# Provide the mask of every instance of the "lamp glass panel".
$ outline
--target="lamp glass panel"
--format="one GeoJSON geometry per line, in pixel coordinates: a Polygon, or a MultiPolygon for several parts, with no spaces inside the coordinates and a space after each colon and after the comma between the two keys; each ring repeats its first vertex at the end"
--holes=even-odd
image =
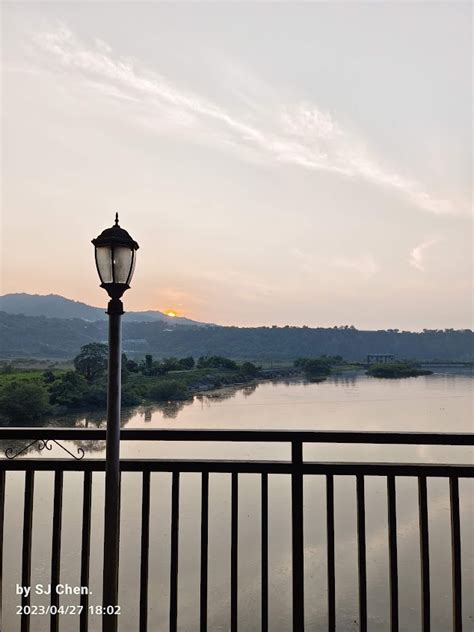
{"type": "Polygon", "coordinates": [[[112,249],[108,246],[101,246],[96,248],[96,262],[99,275],[102,283],[113,283],[112,268],[112,249]]]}
{"type": "Polygon", "coordinates": [[[130,248],[122,246],[116,246],[113,250],[114,281],[116,283],[124,284],[127,283],[132,265],[132,251],[130,248]]]}
{"type": "Polygon", "coordinates": [[[131,268],[129,273],[128,284],[130,284],[134,273],[136,263],[137,251],[133,251],[133,259],[131,268]]]}

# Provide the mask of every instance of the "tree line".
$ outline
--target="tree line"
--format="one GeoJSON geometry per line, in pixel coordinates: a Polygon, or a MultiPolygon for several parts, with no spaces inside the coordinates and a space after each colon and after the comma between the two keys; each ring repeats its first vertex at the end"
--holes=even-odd
{"type": "MultiPolygon", "coordinates": [[[[341,355],[350,361],[361,361],[369,354],[384,353],[415,360],[470,361],[474,360],[474,333],[470,330],[436,329],[426,329],[421,332],[402,331],[395,329],[372,331],[363,331],[349,325],[328,328],[294,327],[224,327],[210,326],[202,327],[171,325],[166,323],[124,322],[123,327],[124,348],[129,357],[150,354],[164,356],[191,357],[214,356],[230,357],[235,360],[291,360],[302,356],[341,355]]],[[[63,319],[40,317],[29,317],[0,312],[0,357],[70,358],[78,354],[80,347],[88,343],[107,340],[107,325],[106,321],[88,322],[78,319],[63,319]]]]}

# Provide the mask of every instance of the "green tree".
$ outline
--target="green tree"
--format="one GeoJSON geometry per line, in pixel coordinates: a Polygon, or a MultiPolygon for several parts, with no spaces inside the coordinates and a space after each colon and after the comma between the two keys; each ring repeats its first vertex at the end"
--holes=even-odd
{"type": "Polygon", "coordinates": [[[121,395],[121,402],[123,406],[133,406],[138,404],[142,401],[142,397],[139,388],[136,386],[127,384],[122,388],[121,395]]]}
{"type": "Polygon", "coordinates": [[[161,365],[163,368],[165,373],[166,372],[172,371],[181,369],[182,368],[179,363],[178,359],[175,357],[166,357],[168,358],[163,358],[161,365]]]}
{"type": "Polygon", "coordinates": [[[137,362],[133,360],[129,359],[126,359],[126,369],[131,373],[137,373],[139,370],[139,366],[137,362]]]}
{"type": "Polygon", "coordinates": [[[89,387],[86,378],[78,372],[68,371],[52,384],[50,388],[51,398],[51,403],[73,408],[84,406],[88,393],[89,387]]]}
{"type": "Polygon", "coordinates": [[[126,354],[123,352],[121,356],[121,379],[123,384],[127,381],[129,374],[128,364],[128,360],[126,354]]]}
{"type": "Polygon", "coordinates": [[[244,374],[250,376],[256,376],[258,373],[259,369],[256,365],[251,362],[247,362],[242,363],[241,369],[244,374]]]}
{"type": "Polygon", "coordinates": [[[189,369],[189,370],[194,368],[195,364],[194,358],[191,356],[187,356],[189,357],[182,358],[179,360],[179,364],[181,368],[185,369],[189,369]]]}
{"type": "Polygon", "coordinates": [[[145,362],[140,363],[139,370],[143,375],[148,376],[153,376],[160,375],[165,373],[165,369],[163,365],[158,361],[153,361],[153,356],[148,353],[145,357],[145,362]]]}
{"type": "Polygon", "coordinates": [[[107,368],[108,350],[108,345],[101,343],[91,343],[81,347],[79,355],[74,358],[74,366],[77,372],[85,377],[87,381],[92,382],[103,376],[107,368]]]}
{"type": "Polygon", "coordinates": [[[45,386],[38,382],[14,380],[0,387],[0,412],[13,421],[31,421],[44,416],[50,411],[49,394],[45,386]]]}
{"type": "Polygon", "coordinates": [[[194,361],[193,357],[189,356],[189,357],[179,359],[175,357],[168,357],[163,359],[161,365],[164,371],[163,372],[173,371],[177,371],[185,369],[192,369],[194,366],[194,361]]]}

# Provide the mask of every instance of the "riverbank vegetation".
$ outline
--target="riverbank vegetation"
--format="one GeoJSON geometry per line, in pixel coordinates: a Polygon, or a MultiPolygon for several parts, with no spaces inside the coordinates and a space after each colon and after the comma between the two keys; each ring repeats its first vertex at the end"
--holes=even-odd
{"type": "MultiPolygon", "coordinates": [[[[0,373],[0,415],[9,422],[29,422],[47,415],[79,410],[105,410],[107,399],[107,345],[100,343],[92,343],[82,347],[80,352],[73,360],[73,369],[16,369],[10,365],[5,365],[0,373]]],[[[201,356],[196,361],[191,356],[180,358],[171,357],[155,360],[152,355],[147,355],[139,363],[122,354],[122,406],[132,406],[148,402],[160,402],[185,400],[198,393],[230,385],[246,384],[258,378],[283,377],[289,373],[282,369],[268,370],[249,362],[238,363],[231,359],[220,356],[201,356]]]]}
{"type": "Polygon", "coordinates": [[[417,363],[405,361],[398,362],[384,363],[371,365],[366,374],[375,377],[395,379],[396,378],[415,377],[425,375],[429,375],[433,373],[431,370],[424,369],[417,363]]]}
{"type": "MultiPolygon", "coordinates": [[[[178,402],[188,400],[197,394],[229,386],[256,384],[257,380],[285,378],[303,376],[310,381],[322,381],[332,373],[363,368],[345,362],[341,356],[300,357],[291,364],[262,367],[250,361],[239,362],[225,356],[175,357],[155,358],[149,353],[141,359],[132,359],[122,354],[122,403],[123,407],[164,402],[178,402]]],[[[36,368],[34,364],[29,368],[7,364],[0,368],[0,416],[4,423],[28,423],[48,416],[77,411],[105,411],[107,402],[107,345],[100,343],[91,343],[82,347],[79,353],[69,365],[36,368]]],[[[367,374],[379,377],[403,377],[431,374],[410,361],[371,366],[367,374]]]]}

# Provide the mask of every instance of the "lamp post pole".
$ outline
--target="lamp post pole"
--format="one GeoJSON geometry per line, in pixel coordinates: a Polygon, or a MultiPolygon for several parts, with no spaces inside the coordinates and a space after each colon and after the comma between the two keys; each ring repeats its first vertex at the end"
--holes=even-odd
{"type": "Polygon", "coordinates": [[[117,628],[118,584],[120,525],[120,422],[121,400],[121,319],[123,312],[123,305],[121,299],[111,299],[108,304],[109,330],[108,339],[109,347],[107,413],[106,453],[105,498],[104,545],[103,598],[103,604],[105,611],[103,618],[103,632],[116,632],[117,628]]]}
{"type": "Polygon", "coordinates": [[[123,228],[119,226],[118,214],[116,214],[115,225],[105,230],[94,240],[96,265],[102,286],[110,296],[107,312],[109,319],[108,350],[108,374],[106,452],[104,542],[103,593],[102,607],[103,632],[117,632],[118,622],[118,591],[120,524],[120,422],[121,400],[121,318],[124,312],[121,298],[124,292],[129,289],[134,270],[138,245],[123,228]]]}

